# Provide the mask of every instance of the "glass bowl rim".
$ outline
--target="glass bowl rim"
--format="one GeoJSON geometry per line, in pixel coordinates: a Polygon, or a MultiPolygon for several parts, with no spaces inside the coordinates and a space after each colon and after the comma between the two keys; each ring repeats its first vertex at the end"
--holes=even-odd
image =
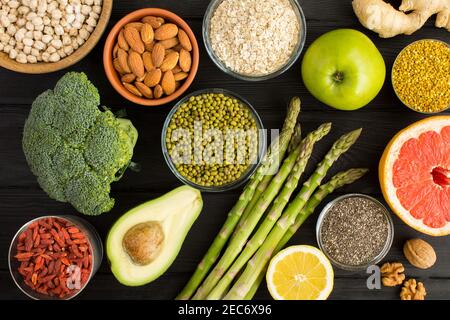
{"type": "Polygon", "coordinates": [[[450,105],[443,109],[438,111],[430,112],[420,111],[415,109],[411,106],[410,106],[405,102],[400,97],[394,85],[394,67],[398,60],[400,56],[406,49],[412,45],[422,41],[432,41],[439,42],[444,44],[448,47],[450,48],[450,44],[444,41],[439,39],[429,38],[425,38],[413,41],[401,49],[399,53],[396,56],[392,65],[391,72],[391,85],[394,92],[399,101],[405,106],[409,109],[420,114],[429,115],[436,115],[442,112],[444,112],[450,109],[450,105]]]}
{"type": "Polygon", "coordinates": [[[384,259],[390,250],[394,237],[394,224],[390,212],[385,205],[373,197],[362,193],[349,193],[337,197],[326,204],[321,211],[316,222],[316,240],[320,249],[326,256],[330,260],[333,265],[343,270],[350,271],[357,271],[366,270],[368,266],[377,264],[384,259]],[[376,255],[373,259],[366,263],[361,265],[347,265],[340,262],[331,257],[325,249],[322,240],[321,230],[323,223],[325,217],[333,206],[340,201],[349,198],[353,198],[356,197],[364,198],[372,201],[383,209],[383,212],[387,222],[389,232],[383,248],[378,255],[376,255]]]}
{"type": "Polygon", "coordinates": [[[298,19],[301,29],[299,35],[299,40],[290,57],[280,68],[270,74],[258,76],[250,76],[238,73],[228,68],[217,56],[212,48],[210,41],[209,32],[210,18],[211,20],[212,15],[219,4],[226,0],[211,0],[203,17],[202,30],[203,43],[209,56],[216,66],[223,72],[240,80],[255,82],[267,80],[274,78],[284,73],[292,67],[299,58],[303,51],[306,40],[307,29],[305,16],[301,6],[298,0],[288,0],[291,4],[295,12],[299,19],[298,19]]]}
{"type": "Polygon", "coordinates": [[[161,145],[164,158],[166,163],[173,174],[183,183],[204,192],[209,192],[214,193],[232,190],[244,184],[253,174],[260,165],[267,142],[266,135],[262,134],[264,127],[262,120],[254,107],[248,101],[240,95],[229,90],[220,88],[209,88],[205,89],[201,89],[193,92],[187,95],[177,102],[170,111],[165,119],[161,135],[161,145]],[[250,165],[246,172],[237,180],[221,186],[213,186],[209,187],[196,184],[182,176],[175,167],[167,149],[166,140],[165,140],[168,127],[173,116],[180,106],[191,98],[191,97],[208,93],[221,93],[227,96],[238,99],[241,102],[248,108],[254,118],[259,132],[258,137],[258,151],[256,163],[250,165]]]}
{"type": "MultiPolygon", "coordinates": [[[[72,223],[76,226],[80,224],[80,219],[84,223],[91,224],[80,217],[72,217],[68,215],[45,215],[43,216],[37,217],[30,220],[22,225],[15,234],[12,239],[8,251],[8,266],[10,274],[17,288],[28,297],[34,300],[41,300],[38,295],[44,295],[37,292],[35,296],[31,294],[22,288],[22,285],[19,284],[14,273],[11,262],[13,257],[14,257],[13,252],[14,248],[13,247],[16,241],[19,236],[23,232],[33,223],[43,219],[50,218],[54,218],[66,220],[72,223]]],[[[94,268],[94,263],[96,258],[93,252],[93,246],[88,236],[87,240],[91,250],[92,254],[92,263],[91,271],[87,280],[83,286],[74,293],[74,294],[62,299],[49,296],[47,300],[70,300],[74,298],[80,294],[87,286],[93,277],[95,273],[94,268]]],[[[99,266],[102,262],[103,258],[103,244],[100,240],[101,255],[99,261],[99,266]]],[[[96,232],[95,228],[91,227],[95,230],[96,232]]],[[[100,239],[98,233],[97,235],[100,239]]]]}

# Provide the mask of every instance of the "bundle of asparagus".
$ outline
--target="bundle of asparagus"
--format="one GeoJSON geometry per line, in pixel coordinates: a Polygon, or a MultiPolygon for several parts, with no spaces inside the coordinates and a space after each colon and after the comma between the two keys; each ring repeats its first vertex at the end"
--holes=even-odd
{"type": "Polygon", "coordinates": [[[321,186],[321,182],[334,162],[354,144],[360,134],[360,129],[347,133],[337,140],[310,178],[305,182],[296,196],[291,199],[296,189],[313,150],[314,145],[330,132],[331,124],[326,122],[302,139],[300,125],[296,123],[300,110],[300,98],[294,97],[290,102],[286,118],[281,133],[271,145],[260,166],[244,189],[238,201],[230,211],[224,225],[188,283],[176,299],[251,299],[254,295],[263,279],[271,257],[284,247],[306,219],[327,195],[343,185],[351,183],[360,178],[368,170],[362,169],[353,169],[337,174],[327,183],[321,186]],[[280,166],[278,166],[287,151],[289,153],[280,166]]]}

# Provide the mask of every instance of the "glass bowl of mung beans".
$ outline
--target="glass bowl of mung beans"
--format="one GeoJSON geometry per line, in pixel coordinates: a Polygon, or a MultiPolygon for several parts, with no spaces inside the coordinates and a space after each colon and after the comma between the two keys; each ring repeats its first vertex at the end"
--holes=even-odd
{"type": "Polygon", "coordinates": [[[391,74],[392,85],[395,92],[400,101],[406,106],[414,111],[425,114],[434,114],[450,109],[450,48],[448,43],[434,39],[422,39],[411,43],[401,50],[394,62],[391,74]]]}
{"type": "Polygon", "coordinates": [[[239,187],[249,179],[258,166],[266,146],[266,136],[263,129],[262,121],[256,111],[247,100],[235,93],[224,89],[215,88],[196,91],[185,97],[176,104],[169,113],[164,124],[161,137],[163,155],[171,171],[181,182],[206,192],[220,192],[229,190],[239,187]]]}

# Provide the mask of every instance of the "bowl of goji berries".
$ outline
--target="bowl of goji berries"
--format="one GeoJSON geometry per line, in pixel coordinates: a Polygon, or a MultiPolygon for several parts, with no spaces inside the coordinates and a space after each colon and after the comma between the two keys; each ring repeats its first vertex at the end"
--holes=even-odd
{"type": "Polygon", "coordinates": [[[103,255],[103,248],[101,239],[93,226],[83,219],[76,216],[44,216],[30,221],[20,228],[12,240],[9,251],[9,267],[12,277],[18,288],[30,298],[42,300],[54,299],[65,300],[72,299],[82,291],[98,269],[101,263],[103,255]]]}

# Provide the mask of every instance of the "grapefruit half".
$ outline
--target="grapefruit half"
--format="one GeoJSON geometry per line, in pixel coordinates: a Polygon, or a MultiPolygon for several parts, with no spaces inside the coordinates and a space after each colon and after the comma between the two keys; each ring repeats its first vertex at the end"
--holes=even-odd
{"type": "Polygon", "coordinates": [[[434,236],[442,236],[450,234],[450,116],[434,116],[417,122],[407,127],[394,136],[385,149],[379,164],[379,179],[384,198],[394,212],[406,223],[413,228],[423,233],[434,236]]]}

